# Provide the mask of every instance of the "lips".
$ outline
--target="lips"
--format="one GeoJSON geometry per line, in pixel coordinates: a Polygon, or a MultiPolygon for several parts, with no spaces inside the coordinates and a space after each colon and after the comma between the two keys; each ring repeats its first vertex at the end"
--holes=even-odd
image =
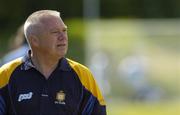
{"type": "Polygon", "coordinates": [[[58,44],[57,47],[62,47],[66,46],[66,44],[58,44]]]}

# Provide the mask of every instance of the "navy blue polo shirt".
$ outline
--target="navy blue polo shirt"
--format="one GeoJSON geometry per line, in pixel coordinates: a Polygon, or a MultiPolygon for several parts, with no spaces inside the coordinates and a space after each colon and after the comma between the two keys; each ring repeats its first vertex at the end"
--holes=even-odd
{"type": "Polygon", "coordinates": [[[0,68],[0,113],[1,110],[8,114],[23,115],[61,115],[63,114],[68,115],[70,114],[75,115],[79,114],[88,115],[95,114],[99,115],[102,114],[102,115],[106,114],[105,102],[97,85],[90,71],[84,66],[76,62],[69,59],[64,58],[60,59],[57,67],[47,79],[34,67],[29,56],[24,56],[26,57],[16,59],[5,65],[0,68]]]}

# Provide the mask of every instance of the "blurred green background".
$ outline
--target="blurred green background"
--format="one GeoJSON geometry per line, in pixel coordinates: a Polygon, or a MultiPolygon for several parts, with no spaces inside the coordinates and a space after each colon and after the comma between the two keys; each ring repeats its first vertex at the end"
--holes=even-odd
{"type": "Polygon", "coordinates": [[[180,113],[180,30],[180,0],[75,0],[77,1],[69,0],[37,0],[18,0],[14,1],[8,0],[0,0],[0,57],[3,57],[8,52],[12,50],[9,46],[14,38],[17,30],[21,24],[23,24],[28,15],[36,10],[45,9],[54,9],[60,11],[61,15],[68,27],[69,43],[69,49],[67,57],[82,63],[89,67],[92,71],[102,91],[107,103],[107,111],[109,115],[179,115],[180,113]]]}

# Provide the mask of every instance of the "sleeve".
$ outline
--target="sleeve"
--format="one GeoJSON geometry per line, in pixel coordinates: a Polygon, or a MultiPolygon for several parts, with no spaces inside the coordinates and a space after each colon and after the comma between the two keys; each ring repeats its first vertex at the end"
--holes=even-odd
{"type": "Polygon", "coordinates": [[[10,95],[10,90],[9,89],[10,85],[8,84],[4,86],[5,87],[0,88],[0,115],[16,115],[15,107],[13,103],[12,102],[12,97],[10,95]]]}
{"type": "Polygon", "coordinates": [[[85,69],[87,70],[82,70],[79,75],[80,75],[80,80],[83,86],[83,96],[81,108],[81,114],[84,115],[106,115],[106,106],[104,98],[98,86],[98,85],[95,80],[94,77],[90,71],[91,70],[85,69]]]}
{"type": "Polygon", "coordinates": [[[0,94],[0,115],[5,115],[6,113],[6,105],[4,100],[0,94]]]}
{"type": "Polygon", "coordinates": [[[95,101],[93,111],[92,110],[92,115],[98,114],[99,115],[106,115],[106,106],[104,105],[100,105],[98,101],[95,101]]]}
{"type": "Polygon", "coordinates": [[[84,91],[84,95],[82,103],[83,103],[81,106],[82,111],[81,112],[82,115],[106,115],[106,107],[105,105],[101,105],[97,99],[97,98],[93,96],[90,92],[86,91],[84,91]]]}
{"type": "Polygon", "coordinates": [[[10,93],[9,82],[11,75],[16,68],[16,67],[22,63],[22,58],[17,58],[17,59],[8,63],[3,65],[3,66],[0,67],[0,115],[4,115],[6,114],[8,115],[12,113],[12,110],[14,110],[13,107],[14,107],[13,104],[10,103],[12,103],[10,93]]]}
{"type": "Polygon", "coordinates": [[[8,112],[11,110],[10,105],[10,99],[8,87],[9,76],[10,72],[8,71],[7,70],[3,65],[0,69],[0,115],[7,115],[11,114],[8,112]]]}
{"type": "Polygon", "coordinates": [[[4,88],[1,88],[0,91],[0,115],[6,115],[7,113],[7,103],[5,102],[8,102],[4,99],[6,99],[7,96],[8,98],[7,93],[5,86],[4,88]]]}
{"type": "Polygon", "coordinates": [[[8,91],[7,90],[6,77],[5,79],[6,73],[1,67],[0,69],[0,115],[6,115],[7,113],[7,100],[6,100],[8,96],[7,93],[8,91]]]}
{"type": "Polygon", "coordinates": [[[94,77],[89,69],[83,65],[82,65],[78,63],[68,59],[69,63],[72,68],[76,73],[78,76],[83,87],[83,93],[81,105],[80,110],[81,115],[90,115],[94,114],[99,115],[106,115],[106,106],[104,98],[94,78],[94,77]]]}

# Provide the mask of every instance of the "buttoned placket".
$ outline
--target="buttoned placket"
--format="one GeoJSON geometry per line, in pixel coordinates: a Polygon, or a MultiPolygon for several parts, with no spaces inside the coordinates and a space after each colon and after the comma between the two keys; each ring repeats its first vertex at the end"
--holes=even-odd
{"type": "Polygon", "coordinates": [[[49,96],[48,87],[48,81],[46,80],[44,80],[44,83],[41,90],[40,99],[40,115],[48,114],[46,112],[47,109],[48,111],[49,100],[50,102],[49,98],[50,100],[49,96]]]}

